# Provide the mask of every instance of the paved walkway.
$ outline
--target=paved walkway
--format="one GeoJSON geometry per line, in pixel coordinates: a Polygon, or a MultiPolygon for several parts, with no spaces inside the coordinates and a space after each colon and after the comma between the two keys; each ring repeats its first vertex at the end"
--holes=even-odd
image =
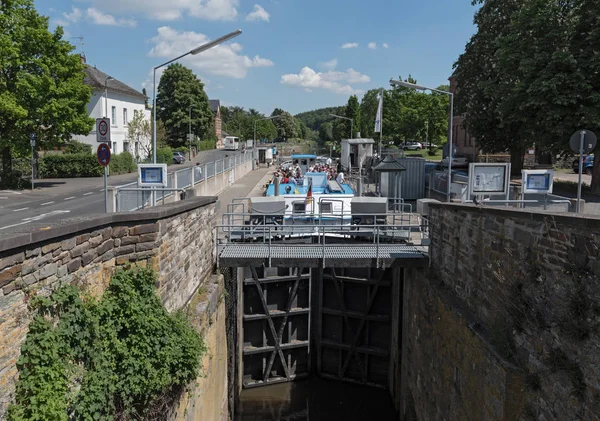
{"type": "MultiPolygon", "coordinates": [[[[221,224],[222,215],[227,212],[227,208],[233,199],[254,196],[262,196],[264,192],[264,186],[272,176],[273,168],[261,168],[250,172],[222,192],[218,195],[219,199],[218,219],[217,224],[221,224]]],[[[241,209],[237,209],[236,211],[241,211],[241,209]]]]}

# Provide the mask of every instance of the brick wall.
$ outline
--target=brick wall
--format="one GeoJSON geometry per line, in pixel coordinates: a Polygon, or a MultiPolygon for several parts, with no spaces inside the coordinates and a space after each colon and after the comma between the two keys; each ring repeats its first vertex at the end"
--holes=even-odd
{"type": "Polygon", "coordinates": [[[435,204],[430,206],[431,264],[430,271],[409,282],[413,290],[405,297],[406,339],[408,348],[405,387],[406,396],[412,395],[418,420],[439,419],[453,420],[466,419],[459,414],[470,412],[479,420],[505,419],[549,421],[574,420],[599,420],[600,411],[600,252],[597,237],[600,232],[600,220],[563,214],[555,215],[497,208],[483,208],[463,205],[435,204]],[[508,419],[506,410],[510,393],[519,392],[523,400],[520,409],[508,419]],[[496,399],[496,406],[505,408],[502,418],[477,412],[483,407],[493,406],[496,399]],[[509,377],[513,366],[515,378],[509,377]],[[461,381],[469,387],[458,387],[461,381]],[[465,411],[456,410],[462,404],[465,411]],[[438,412],[431,412],[434,404],[438,412]]]}
{"type": "Polygon", "coordinates": [[[96,216],[67,220],[51,225],[35,225],[17,229],[0,238],[0,419],[11,401],[18,373],[15,365],[19,356],[21,345],[25,339],[31,314],[27,306],[28,297],[34,294],[48,294],[62,284],[69,283],[81,286],[95,296],[101,296],[117,266],[133,265],[150,266],[158,272],[158,291],[166,309],[171,310],[182,308],[212,272],[215,257],[212,231],[215,221],[215,198],[193,198],[188,200],[137,212],[96,216]]]}

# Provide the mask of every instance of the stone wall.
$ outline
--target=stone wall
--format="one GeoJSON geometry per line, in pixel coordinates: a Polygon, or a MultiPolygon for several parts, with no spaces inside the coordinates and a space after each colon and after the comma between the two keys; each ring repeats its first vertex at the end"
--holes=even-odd
{"type": "Polygon", "coordinates": [[[223,275],[214,276],[211,283],[205,284],[191,302],[188,309],[195,327],[201,334],[207,348],[207,352],[202,361],[202,371],[199,376],[182,398],[175,413],[171,418],[172,421],[203,421],[207,420],[222,421],[228,421],[228,361],[225,316],[226,318],[223,275]]]}
{"type": "Polygon", "coordinates": [[[65,220],[55,224],[41,224],[19,227],[0,238],[0,420],[12,398],[18,373],[15,365],[19,356],[21,345],[25,339],[31,317],[27,302],[30,296],[36,294],[48,294],[60,285],[67,283],[78,285],[96,297],[102,294],[116,268],[121,266],[138,265],[151,267],[158,272],[158,290],[163,303],[168,310],[180,309],[188,303],[194,293],[212,272],[215,258],[212,228],[215,223],[215,197],[192,199],[136,212],[95,216],[65,220]]]}
{"type": "Polygon", "coordinates": [[[405,370],[405,399],[413,398],[417,420],[440,419],[451,420],[466,419],[461,414],[479,414],[471,419],[485,420],[502,419],[550,421],[600,419],[600,252],[597,237],[600,232],[600,220],[564,214],[538,213],[507,209],[448,204],[430,204],[431,269],[408,281],[410,290],[405,297],[405,335],[408,352],[405,370]],[[523,400],[519,408],[507,408],[512,393],[519,393],[523,400]],[[506,409],[519,412],[510,416],[506,409]]]}

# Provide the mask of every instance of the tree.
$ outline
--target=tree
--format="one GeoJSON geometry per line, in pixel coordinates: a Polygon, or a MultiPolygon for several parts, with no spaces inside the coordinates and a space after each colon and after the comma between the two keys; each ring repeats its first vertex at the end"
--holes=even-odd
{"type": "Polygon", "coordinates": [[[297,137],[295,118],[288,112],[278,108],[275,108],[271,115],[272,116],[281,116],[276,119],[272,120],[275,125],[277,129],[277,134],[278,138],[282,140],[286,140],[292,138],[297,137]]]}
{"type": "MultiPolygon", "coordinates": [[[[141,152],[142,157],[145,158],[152,154],[152,125],[150,121],[146,119],[142,111],[135,110],[134,115],[128,126],[128,138],[130,142],[137,143],[138,147],[138,152],[141,152]]],[[[139,155],[134,158],[139,159],[139,155]]]]}
{"type": "Polygon", "coordinates": [[[164,123],[167,134],[167,141],[170,146],[176,147],[186,145],[189,130],[190,120],[192,134],[203,138],[209,133],[213,117],[208,98],[204,90],[204,85],[190,69],[178,63],[168,65],[160,80],[156,102],[157,106],[157,117],[164,123]],[[190,107],[191,108],[191,121],[190,119],[190,107]]]}
{"type": "Polygon", "coordinates": [[[59,26],[52,34],[48,29],[48,18],[39,15],[34,8],[33,0],[5,0],[0,3],[0,25],[3,29],[0,33],[0,62],[2,66],[0,73],[0,149],[2,153],[2,174],[4,179],[10,176],[12,156],[28,154],[30,149],[29,138],[30,134],[36,134],[36,148],[49,148],[69,141],[76,134],[87,135],[93,127],[94,121],[89,118],[86,106],[91,96],[91,88],[83,84],[84,67],[78,55],[71,54],[75,48],[63,39],[63,29],[59,26]]]}
{"type": "Polygon", "coordinates": [[[324,122],[326,123],[321,124],[319,131],[319,139],[321,140],[322,144],[333,141],[333,126],[331,122],[324,122]]]}
{"type": "Polygon", "coordinates": [[[352,132],[351,134],[355,136],[360,130],[361,121],[360,120],[360,107],[358,99],[356,95],[352,95],[349,99],[345,111],[345,116],[352,119],[352,132]]]}

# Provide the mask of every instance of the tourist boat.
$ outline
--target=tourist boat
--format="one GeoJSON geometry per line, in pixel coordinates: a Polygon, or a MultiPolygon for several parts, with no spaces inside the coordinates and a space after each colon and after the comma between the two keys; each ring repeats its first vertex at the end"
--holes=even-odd
{"type": "Polygon", "coordinates": [[[323,172],[306,172],[299,184],[293,182],[285,183],[271,182],[266,191],[266,200],[277,201],[286,205],[283,214],[285,219],[289,222],[297,224],[303,221],[313,224],[316,219],[323,223],[331,223],[338,224],[346,222],[349,224],[351,219],[351,202],[355,195],[354,190],[347,183],[339,183],[335,180],[328,180],[327,174],[323,172]]]}

